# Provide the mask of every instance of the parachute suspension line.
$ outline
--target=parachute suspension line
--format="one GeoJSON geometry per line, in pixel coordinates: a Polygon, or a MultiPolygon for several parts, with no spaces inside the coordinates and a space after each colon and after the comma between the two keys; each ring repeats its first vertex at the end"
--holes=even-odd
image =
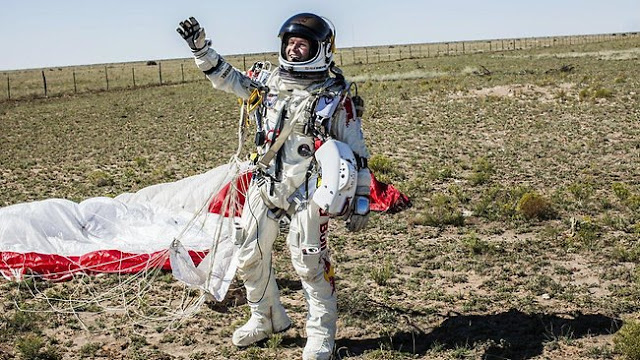
{"type": "MultiPolygon", "coordinates": [[[[90,308],[91,313],[121,312],[139,326],[156,328],[161,325],[167,329],[175,327],[198,312],[207,299],[207,293],[201,288],[199,292],[185,284],[170,287],[168,297],[154,305],[152,294],[160,280],[163,285],[166,281],[161,278],[161,269],[166,262],[172,249],[168,248],[148,255],[145,266],[130,260],[139,259],[140,255],[122,253],[120,257],[98,265],[84,265],[79,261],[70,269],[44,275],[22,275],[28,279],[70,279],[75,282],[82,282],[85,286],[76,286],[59,283],[52,290],[39,288],[35,280],[32,286],[26,286],[34,299],[42,301],[49,310],[23,308],[14,300],[15,307],[23,311],[49,312],[73,315],[86,330],[87,326],[80,316],[90,308]],[[105,289],[99,281],[93,281],[94,277],[86,275],[104,270],[100,267],[110,267],[116,264],[117,282],[105,289]]],[[[242,205],[241,198],[246,198],[249,183],[240,177],[248,170],[241,158],[242,150],[248,133],[250,114],[254,112],[263,101],[264,89],[253,91],[248,100],[242,103],[238,125],[238,144],[235,152],[228,161],[228,177],[217,188],[212,190],[206,200],[195,210],[193,215],[174,238],[174,243],[178,244],[187,236],[190,230],[204,230],[206,221],[215,221],[210,245],[207,256],[211,259],[201,271],[206,274],[204,289],[208,289],[210,284],[214,279],[213,273],[220,244],[228,235],[234,234],[234,219],[242,205]],[[213,218],[208,215],[208,206],[228,182],[229,188],[223,199],[220,216],[213,218]]]]}

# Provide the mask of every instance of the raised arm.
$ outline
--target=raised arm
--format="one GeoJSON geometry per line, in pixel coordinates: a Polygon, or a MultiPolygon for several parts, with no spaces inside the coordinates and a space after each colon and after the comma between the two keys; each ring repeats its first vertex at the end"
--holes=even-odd
{"type": "Polygon", "coordinates": [[[198,68],[203,71],[212,84],[214,88],[227,92],[232,93],[244,99],[248,99],[251,94],[255,89],[259,89],[261,85],[247,77],[239,70],[235,68],[224,60],[211,46],[211,41],[206,38],[205,30],[194,17],[191,17],[181,22],[176,30],[187,43],[191,50],[195,58],[195,62],[198,68]]]}

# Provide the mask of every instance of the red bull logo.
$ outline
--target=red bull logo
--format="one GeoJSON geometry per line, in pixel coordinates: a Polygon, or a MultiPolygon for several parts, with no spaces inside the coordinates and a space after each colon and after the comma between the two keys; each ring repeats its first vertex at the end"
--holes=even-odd
{"type": "Polygon", "coordinates": [[[332,294],[336,293],[335,292],[335,273],[334,268],[331,263],[327,256],[322,259],[323,260],[324,270],[324,276],[325,280],[329,283],[332,289],[332,294]]]}

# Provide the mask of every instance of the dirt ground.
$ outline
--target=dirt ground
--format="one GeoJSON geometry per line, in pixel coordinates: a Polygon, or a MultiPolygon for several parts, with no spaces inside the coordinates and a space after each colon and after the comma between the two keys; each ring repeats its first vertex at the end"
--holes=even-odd
{"type": "MultiPolygon", "coordinates": [[[[412,207],[396,213],[373,213],[367,231],[350,234],[339,219],[331,223],[330,245],[336,265],[339,308],[336,359],[619,359],[626,355],[615,345],[616,333],[626,323],[640,319],[640,224],[640,172],[640,114],[638,40],[629,40],[529,50],[504,54],[473,54],[345,66],[345,75],[359,79],[359,91],[366,100],[365,133],[373,156],[370,165],[379,180],[391,183],[411,198],[412,207]],[[601,56],[603,51],[622,52],[626,56],[601,56]]],[[[225,162],[235,148],[235,98],[212,91],[209,84],[202,82],[0,103],[0,181],[2,206],[58,196],[76,201],[96,196],[111,196],[198,174],[225,162]]],[[[36,281],[1,282],[0,358],[51,359],[295,359],[301,356],[304,345],[305,301],[281,234],[275,246],[274,263],[283,302],[295,326],[258,346],[238,350],[230,343],[231,333],[249,317],[241,284],[235,282],[223,303],[208,299],[195,307],[201,293],[186,289],[167,272],[147,273],[138,277],[90,276],[59,283],[36,281]],[[193,315],[170,313],[198,309],[193,315]]]]}

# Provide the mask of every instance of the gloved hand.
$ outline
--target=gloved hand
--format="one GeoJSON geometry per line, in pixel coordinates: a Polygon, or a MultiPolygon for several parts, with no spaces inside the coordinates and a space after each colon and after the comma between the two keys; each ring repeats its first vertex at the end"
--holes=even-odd
{"type": "Polygon", "coordinates": [[[186,42],[196,56],[199,54],[204,54],[208,49],[209,43],[206,39],[205,31],[194,17],[189,18],[179,23],[179,26],[176,30],[182,37],[186,42]]]}
{"type": "Polygon", "coordinates": [[[352,202],[352,207],[351,212],[346,221],[346,226],[349,231],[353,232],[357,232],[363,229],[366,225],[368,223],[370,211],[370,201],[368,196],[356,195],[352,202]]]}

